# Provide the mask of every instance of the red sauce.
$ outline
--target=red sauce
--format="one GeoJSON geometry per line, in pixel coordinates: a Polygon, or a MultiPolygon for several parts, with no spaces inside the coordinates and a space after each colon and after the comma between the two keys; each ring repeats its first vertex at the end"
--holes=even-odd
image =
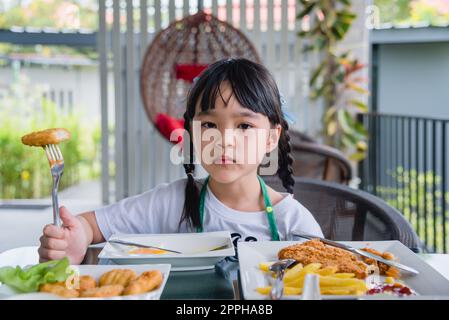
{"type": "Polygon", "coordinates": [[[399,296],[407,296],[416,294],[408,287],[403,285],[397,286],[399,285],[381,284],[371,289],[366,293],[369,295],[387,293],[399,296]]]}

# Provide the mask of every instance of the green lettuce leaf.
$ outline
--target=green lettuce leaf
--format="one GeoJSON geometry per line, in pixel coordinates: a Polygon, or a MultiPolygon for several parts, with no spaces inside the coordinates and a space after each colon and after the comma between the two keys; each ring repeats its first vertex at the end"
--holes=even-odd
{"type": "Polygon", "coordinates": [[[67,272],[69,265],[69,261],[67,257],[60,260],[56,260],[38,264],[28,268],[10,267],[9,266],[0,268],[0,283],[3,283],[21,292],[34,292],[38,291],[40,285],[48,283],[52,283],[60,281],[65,281],[72,273],[67,272]]]}

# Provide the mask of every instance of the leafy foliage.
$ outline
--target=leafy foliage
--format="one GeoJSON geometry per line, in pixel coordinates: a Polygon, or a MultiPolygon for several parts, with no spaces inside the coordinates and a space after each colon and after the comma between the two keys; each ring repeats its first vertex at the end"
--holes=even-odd
{"type": "Polygon", "coordinates": [[[414,23],[425,23],[436,26],[439,25],[447,25],[449,22],[449,2],[446,0],[396,0],[394,3],[390,0],[375,0],[374,5],[378,8],[380,21],[382,23],[394,23],[392,24],[401,23],[407,24],[414,23]]]}
{"type": "Polygon", "coordinates": [[[307,19],[313,23],[309,28],[298,33],[299,37],[307,39],[309,43],[303,50],[308,51],[317,51],[321,53],[321,63],[313,70],[309,85],[311,89],[310,99],[315,100],[323,98],[326,110],[323,118],[324,126],[324,134],[328,143],[350,154],[350,159],[358,162],[366,156],[368,134],[364,127],[356,118],[356,114],[367,112],[368,108],[365,103],[354,97],[358,94],[369,94],[362,86],[366,80],[356,75],[358,71],[366,67],[356,59],[352,59],[349,52],[337,53],[336,47],[338,42],[343,40],[356,16],[351,10],[351,0],[299,0],[303,7],[302,11],[298,14],[297,19],[307,19]]]}
{"type": "Polygon", "coordinates": [[[382,198],[388,203],[402,212],[404,216],[411,224],[430,252],[441,253],[449,253],[443,251],[444,247],[449,248],[449,235],[442,230],[449,230],[449,220],[444,218],[449,215],[449,210],[443,211],[443,202],[446,202],[446,208],[449,208],[449,192],[443,190],[441,184],[442,180],[441,176],[432,171],[418,171],[415,169],[406,170],[406,168],[399,166],[387,171],[386,173],[391,182],[382,184],[376,186],[376,195],[382,198]],[[433,190],[433,185],[435,185],[435,193],[433,190]]]}
{"type": "Polygon", "coordinates": [[[74,269],[70,269],[70,264],[69,259],[66,257],[60,260],[54,260],[22,268],[18,266],[14,267],[10,266],[0,267],[0,283],[3,283],[16,290],[22,293],[33,292],[37,292],[41,284],[60,282],[66,281],[67,278],[74,273],[74,269]]]}
{"type": "MultiPolygon", "coordinates": [[[[98,13],[96,0],[81,1],[75,0],[34,0],[23,2],[19,1],[4,9],[0,4],[0,29],[9,29],[13,27],[23,27],[44,28],[80,30],[78,29],[93,30],[98,30],[98,13]]],[[[95,60],[97,56],[93,48],[70,48],[62,46],[20,46],[7,43],[0,43],[0,53],[6,55],[15,52],[30,53],[38,53],[44,56],[48,56],[58,54],[64,54],[86,56],[95,60]]]]}
{"type": "Polygon", "coordinates": [[[52,102],[41,99],[41,92],[39,88],[30,84],[26,78],[19,76],[18,80],[9,87],[0,101],[0,198],[35,198],[48,197],[51,193],[52,180],[47,159],[44,152],[41,148],[28,147],[21,143],[21,136],[29,132],[54,127],[63,127],[68,129],[72,135],[71,139],[61,144],[61,148],[65,163],[65,171],[60,183],[61,190],[84,179],[91,179],[99,176],[100,170],[99,152],[100,138],[100,128],[98,123],[84,123],[79,116],[74,114],[62,114],[52,102]]]}
{"type": "Polygon", "coordinates": [[[22,4],[20,0],[6,10],[0,12],[0,28],[10,28],[13,26],[21,26],[43,28],[48,27],[62,29],[62,28],[75,29],[83,28],[85,29],[96,30],[98,22],[98,15],[96,7],[97,1],[93,0],[89,1],[61,0],[32,0],[22,4]]]}

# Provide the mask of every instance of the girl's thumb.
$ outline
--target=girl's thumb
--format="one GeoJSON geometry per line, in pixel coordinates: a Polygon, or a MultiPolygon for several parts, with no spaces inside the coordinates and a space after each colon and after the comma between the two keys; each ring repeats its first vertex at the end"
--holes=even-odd
{"type": "Polygon", "coordinates": [[[76,217],[72,215],[66,207],[62,206],[61,206],[59,211],[61,220],[62,220],[64,226],[69,227],[74,227],[78,225],[78,220],[76,217]]]}

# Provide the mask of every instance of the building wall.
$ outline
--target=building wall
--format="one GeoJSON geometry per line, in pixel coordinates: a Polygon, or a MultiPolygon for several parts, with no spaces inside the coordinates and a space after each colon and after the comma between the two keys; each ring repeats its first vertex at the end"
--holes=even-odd
{"type": "Polygon", "coordinates": [[[399,44],[385,44],[379,45],[378,53],[377,104],[379,112],[430,117],[449,119],[449,43],[441,43],[399,44]]]}
{"type": "MultiPolygon", "coordinates": [[[[100,88],[100,84],[97,66],[67,68],[63,66],[54,66],[50,67],[42,66],[30,66],[26,67],[22,66],[19,72],[25,75],[33,86],[40,86],[43,90],[43,95],[55,102],[58,107],[64,112],[75,112],[84,119],[92,121],[99,121],[100,117],[100,98],[99,94],[100,88]]],[[[6,88],[14,79],[14,69],[10,67],[0,68],[0,88],[6,88]]]]}

